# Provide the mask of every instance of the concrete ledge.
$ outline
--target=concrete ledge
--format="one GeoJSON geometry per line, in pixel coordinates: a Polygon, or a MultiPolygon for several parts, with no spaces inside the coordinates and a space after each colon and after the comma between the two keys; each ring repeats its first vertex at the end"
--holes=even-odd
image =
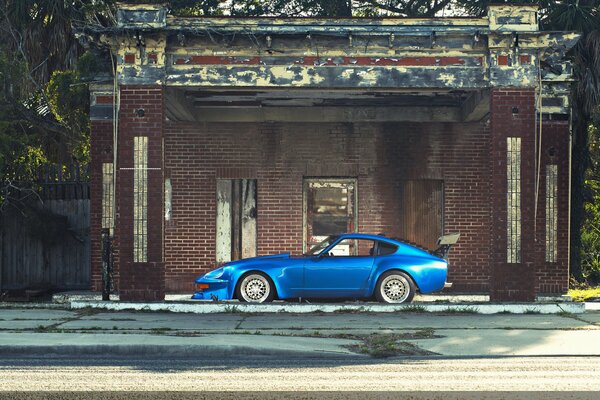
{"type": "MultiPolygon", "coordinates": [[[[488,294],[477,294],[455,293],[450,294],[442,293],[437,293],[428,295],[416,294],[413,300],[413,304],[418,303],[469,303],[482,303],[489,302],[490,298],[488,294]]],[[[71,291],[65,292],[55,293],[52,298],[53,303],[66,304],[72,301],[101,301],[102,297],[101,293],[89,291],[71,291]]],[[[543,303],[552,303],[571,302],[572,298],[567,295],[541,295],[536,298],[536,302],[543,303]]],[[[197,300],[191,300],[191,294],[168,294],[165,295],[165,301],[197,303],[197,300]]],[[[111,300],[120,300],[119,294],[110,294],[111,300]]]]}
{"type": "Polygon", "coordinates": [[[350,351],[343,346],[356,343],[354,340],[299,337],[260,335],[249,340],[248,335],[237,335],[233,334],[217,335],[210,334],[197,337],[187,337],[152,335],[125,334],[29,333],[0,333],[0,355],[58,355],[62,356],[75,355],[151,356],[156,357],[179,358],[194,357],[263,356],[324,357],[366,357],[350,351]]]}
{"type": "Polygon", "coordinates": [[[162,302],[150,303],[99,301],[74,301],[70,302],[71,309],[94,308],[115,311],[133,310],[138,311],[155,311],[202,314],[217,313],[355,313],[360,312],[383,313],[421,312],[444,313],[467,313],[490,314],[504,313],[521,314],[547,314],[568,313],[579,314],[585,312],[585,303],[534,303],[478,304],[424,304],[426,303],[396,305],[364,303],[360,304],[299,304],[289,303],[251,304],[234,302],[228,303],[219,303],[198,301],[194,303],[162,302]]]}

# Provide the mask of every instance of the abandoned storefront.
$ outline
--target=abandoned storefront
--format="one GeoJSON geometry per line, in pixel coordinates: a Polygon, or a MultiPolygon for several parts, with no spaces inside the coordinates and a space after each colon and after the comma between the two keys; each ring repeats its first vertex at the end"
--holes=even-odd
{"type": "Polygon", "coordinates": [[[570,139],[568,92],[570,65],[562,58],[578,37],[572,33],[539,31],[536,6],[490,6],[486,18],[368,19],[175,18],[160,5],[123,5],[115,28],[86,30],[92,44],[109,46],[116,59],[117,82],[92,85],[92,188],[93,286],[98,291],[101,281],[100,228],[113,228],[117,260],[116,283],[122,299],[162,299],[165,292],[192,292],[194,278],[224,262],[238,258],[284,252],[299,254],[326,235],[347,232],[383,233],[432,249],[441,233],[459,232],[461,239],[450,255],[449,279],[454,291],[489,293],[494,300],[533,300],[538,293],[564,293],[568,282],[569,169],[570,139]]]}

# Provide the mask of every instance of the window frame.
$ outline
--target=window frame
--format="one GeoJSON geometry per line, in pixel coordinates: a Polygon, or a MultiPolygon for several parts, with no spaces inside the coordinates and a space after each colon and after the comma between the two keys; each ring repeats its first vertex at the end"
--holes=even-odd
{"type": "Polygon", "coordinates": [[[316,177],[312,176],[303,178],[302,187],[303,206],[302,213],[302,222],[303,220],[302,231],[303,238],[302,245],[302,251],[305,255],[309,249],[308,236],[307,232],[308,228],[308,192],[311,183],[321,183],[325,184],[330,183],[338,183],[352,185],[353,187],[353,218],[354,232],[343,232],[346,233],[358,233],[358,220],[359,208],[358,201],[359,197],[358,190],[358,177],[316,177]]]}

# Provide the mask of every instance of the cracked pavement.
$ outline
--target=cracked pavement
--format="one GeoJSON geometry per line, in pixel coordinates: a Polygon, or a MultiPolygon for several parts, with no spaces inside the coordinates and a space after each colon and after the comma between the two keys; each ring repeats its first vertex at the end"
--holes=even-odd
{"type": "Polygon", "coordinates": [[[359,342],[358,338],[373,335],[404,335],[404,341],[426,353],[449,357],[476,356],[600,356],[600,312],[589,311],[583,314],[542,315],[538,314],[503,314],[481,315],[477,314],[392,313],[241,314],[232,313],[212,314],[196,314],[141,312],[110,312],[98,310],[36,309],[6,309],[0,309],[0,352],[9,353],[43,352],[77,354],[115,351],[121,354],[137,352],[152,354],[194,354],[198,352],[224,355],[247,354],[279,354],[316,355],[326,353],[344,356],[357,356],[348,347],[359,342]],[[432,331],[432,337],[411,337],[409,334],[424,330],[432,331]]]}

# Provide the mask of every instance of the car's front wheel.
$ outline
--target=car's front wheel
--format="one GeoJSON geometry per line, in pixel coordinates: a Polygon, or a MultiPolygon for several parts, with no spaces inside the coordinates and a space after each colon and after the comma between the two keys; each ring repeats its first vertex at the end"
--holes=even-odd
{"type": "Polygon", "coordinates": [[[388,303],[403,303],[412,301],[416,291],[415,285],[411,278],[406,273],[399,271],[388,271],[383,273],[379,279],[375,291],[375,295],[378,301],[388,303]]]}
{"type": "Polygon", "coordinates": [[[236,289],[236,298],[241,301],[244,302],[260,303],[272,301],[275,295],[275,291],[271,280],[266,275],[256,272],[245,275],[242,278],[236,289]]]}

